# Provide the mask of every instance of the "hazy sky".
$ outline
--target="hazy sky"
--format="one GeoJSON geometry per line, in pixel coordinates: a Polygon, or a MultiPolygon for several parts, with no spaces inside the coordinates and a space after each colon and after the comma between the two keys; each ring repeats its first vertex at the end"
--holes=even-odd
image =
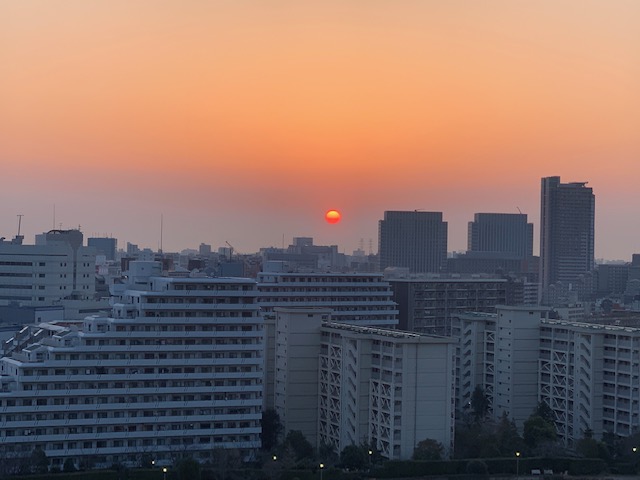
{"type": "Polygon", "coordinates": [[[318,244],[338,244],[349,254],[361,241],[377,250],[377,223],[385,210],[441,210],[449,224],[449,250],[465,250],[467,224],[475,212],[526,212],[538,231],[540,177],[560,174],[563,181],[588,181],[596,196],[596,257],[628,259],[640,246],[640,0],[427,1],[341,0],[337,1],[73,0],[20,0],[0,2],[0,236],[13,237],[17,228],[17,214],[24,214],[22,230],[31,244],[33,235],[54,227],[68,228],[81,226],[86,236],[109,234],[126,241],[157,249],[163,214],[165,251],[198,246],[201,241],[217,247],[229,241],[241,252],[252,252],[263,246],[289,244],[292,236],[313,236],[318,244]],[[323,213],[330,208],[339,209],[344,217],[339,225],[326,224],[323,213]]]}

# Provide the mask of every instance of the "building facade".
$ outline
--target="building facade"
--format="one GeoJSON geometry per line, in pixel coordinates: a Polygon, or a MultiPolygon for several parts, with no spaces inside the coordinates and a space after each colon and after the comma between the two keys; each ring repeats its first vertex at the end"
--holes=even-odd
{"type": "Polygon", "coordinates": [[[7,305],[11,303],[29,307],[49,306],[58,303],[61,299],[72,298],[83,300],[93,299],[95,295],[95,248],[82,246],[82,233],[76,230],[56,230],[37,236],[36,245],[24,245],[19,243],[0,241],[0,305],[7,305]]]}
{"type": "Polygon", "coordinates": [[[456,278],[442,276],[437,278],[407,279],[389,279],[393,292],[393,300],[398,304],[399,314],[398,329],[421,333],[440,335],[450,335],[451,331],[450,321],[453,316],[466,312],[495,312],[496,305],[502,305],[511,303],[511,288],[516,286],[504,278],[480,277],[456,278]]]}
{"type": "Polygon", "coordinates": [[[419,441],[430,438],[442,443],[448,452],[452,451],[454,419],[453,390],[454,371],[453,366],[454,344],[453,339],[327,321],[328,310],[308,308],[277,308],[278,320],[276,394],[276,409],[291,416],[286,420],[286,429],[307,431],[312,436],[313,421],[317,421],[317,437],[308,439],[316,445],[327,444],[339,452],[349,445],[374,444],[382,455],[390,459],[409,459],[419,441]],[[291,375],[302,380],[300,389],[288,380],[291,375]]]}
{"type": "Polygon", "coordinates": [[[131,283],[114,292],[112,317],[89,316],[80,326],[46,325],[34,330],[33,338],[14,338],[5,343],[5,355],[0,361],[0,439],[7,455],[26,456],[35,448],[41,448],[54,465],[59,467],[69,458],[77,465],[106,466],[118,463],[136,464],[142,455],[150,455],[159,464],[169,464],[187,453],[200,461],[208,459],[213,449],[236,449],[246,459],[260,446],[260,423],[263,398],[263,358],[262,321],[257,300],[258,292],[254,281],[245,279],[180,278],[160,277],[160,265],[152,263],[139,265],[133,262],[130,273],[131,283]]]}
{"type": "Polygon", "coordinates": [[[575,292],[578,300],[583,300],[590,293],[591,283],[584,275],[590,275],[594,269],[594,234],[595,200],[592,189],[586,186],[586,182],[560,183],[560,177],[546,177],[541,180],[541,200],[540,273],[542,300],[545,304],[567,301],[565,297],[575,292]]]}
{"type": "Polygon", "coordinates": [[[533,257],[533,223],[528,223],[526,214],[488,213],[476,213],[473,221],[468,223],[468,252],[490,252],[522,259],[533,257]]]}
{"type": "Polygon", "coordinates": [[[380,270],[390,267],[408,268],[411,273],[440,273],[446,266],[448,229],[447,222],[443,221],[442,212],[404,211],[385,211],[383,220],[379,220],[379,250],[380,270]]]}

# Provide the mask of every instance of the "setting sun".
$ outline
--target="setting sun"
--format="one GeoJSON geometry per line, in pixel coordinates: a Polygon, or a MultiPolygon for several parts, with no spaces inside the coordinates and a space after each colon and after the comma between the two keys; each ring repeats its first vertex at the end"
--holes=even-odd
{"type": "Polygon", "coordinates": [[[339,211],[335,210],[330,210],[326,212],[325,217],[326,221],[331,224],[333,224],[338,223],[341,219],[341,215],[339,211]]]}

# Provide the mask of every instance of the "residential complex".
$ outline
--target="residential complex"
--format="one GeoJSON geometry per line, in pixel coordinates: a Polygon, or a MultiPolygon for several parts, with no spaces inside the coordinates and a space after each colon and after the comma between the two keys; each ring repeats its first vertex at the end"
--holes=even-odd
{"type": "Polygon", "coordinates": [[[152,262],[132,262],[128,284],[113,292],[113,313],[110,317],[90,316],[79,326],[47,325],[32,327],[5,343],[4,356],[0,360],[0,439],[8,455],[28,454],[35,448],[41,448],[54,465],[61,466],[66,459],[102,466],[118,463],[135,464],[143,453],[150,455],[160,463],[169,464],[187,452],[200,460],[208,459],[213,449],[238,449],[246,459],[260,446],[260,422],[263,399],[263,334],[256,282],[246,279],[160,277],[160,264],[152,262]]]}
{"type": "Polygon", "coordinates": [[[276,409],[286,417],[286,428],[306,431],[315,445],[328,444],[340,451],[347,446],[370,442],[386,457],[392,459],[410,459],[417,442],[429,438],[442,442],[449,453],[453,445],[454,410],[453,369],[454,345],[451,339],[392,330],[351,325],[327,321],[330,311],[310,308],[278,308],[277,312],[275,398],[276,409]],[[317,437],[312,436],[317,420],[317,437]]]}

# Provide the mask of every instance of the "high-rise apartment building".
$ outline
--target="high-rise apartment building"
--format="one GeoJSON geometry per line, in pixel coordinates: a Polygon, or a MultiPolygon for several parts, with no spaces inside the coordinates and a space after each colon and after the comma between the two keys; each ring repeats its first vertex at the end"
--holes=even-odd
{"type": "Polygon", "coordinates": [[[187,451],[200,461],[208,459],[214,449],[238,449],[245,459],[260,446],[263,381],[263,360],[262,319],[257,301],[256,281],[245,279],[182,278],[162,277],[160,263],[132,262],[128,285],[118,285],[118,291],[114,291],[112,316],[88,316],[80,326],[44,325],[31,329],[33,335],[27,336],[25,332],[4,344],[4,356],[0,360],[0,438],[5,454],[18,457],[27,456],[36,448],[41,448],[55,467],[61,467],[67,458],[78,464],[90,460],[97,466],[138,463],[142,454],[150,455],[160,464],[168,464],[187,451]]]}
{"type": "Polygon", "coordinates": [[[411,273],[438,273],[446,267],[448,224],[443,221],[442,212],[404,211],[385,211],[383,220],[379,220],[379,243],[380,269],[383,270],[388,267],[408,268],[411,273]]]}
{"type": "Polygon", "coordinates": [[[533,254],[533,224],[527,222],[527,214],[489,213],[476,213],[473,221],[468,223],[468,252],[490,252],[497,254],[512,256],[522,259],[530,258],[533,254]]]}
{"type": "Polygon", "coordinates": [[[447,338],[330,322],[330,310],[323,309],[287,307],[277,309],[276,363],[277,373],[275,378],[276,408],[285,418],[285,429],[303,431],[314,445],[331,445],[336,451],[365,442],[375,445],[382,455],[390,459],[409,459],[418,442],[430,438],[443,444],[449,454],[452,450],[454,421],[453,394],[454,371],[453,366],[454,340],[447,338]]]}
{"type": "Polygon", "coordinates": [[[274,352],[275,332],[275,308],[280,307],[290,307],[323,308],[330,309],[333,321],[365,326],[396,328],[398,321],[398,309],[392,298],[391,286],[380,273],[291,273],[266,271],[258,274],[258,289],[260,293],[259,303],[264,317],[265,340],[267,345],[265,357],[265,407],[272,408],[274,399],[273,379],[276,372],[274,352]]]}
{"type": "Polygon", "coordinates": [[[585,275],[590,275],[594,268],[594,230],[595,198],[591,188],[586,187],[586,182],[560,183],[560,176],[541,178],[541,214],[540,261],[541,271],[540,275],[542,299],[543,303],[551,303],[555,300],[562,301],[562,296],[556,292],[578,292],[578,300],[588,292],[581,291],[582,285],[589,284],[585,280],[585,275]],[[556,294],[551,293],[551,289],[555,290],[556,294]]]}

